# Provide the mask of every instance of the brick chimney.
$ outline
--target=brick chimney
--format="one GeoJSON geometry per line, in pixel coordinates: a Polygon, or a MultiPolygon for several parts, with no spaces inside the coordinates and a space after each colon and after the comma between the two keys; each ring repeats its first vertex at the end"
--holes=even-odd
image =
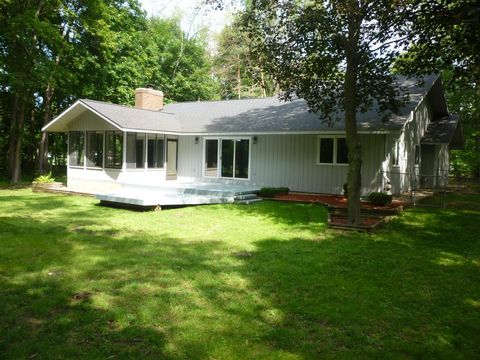
{"type": "Polygon", "coordinates": [[[157,111],[163,109],[163,92],[161,91],[155,90],[151,88],[137,88],[135,91],[135,107],[137,108],[157,111]]]}

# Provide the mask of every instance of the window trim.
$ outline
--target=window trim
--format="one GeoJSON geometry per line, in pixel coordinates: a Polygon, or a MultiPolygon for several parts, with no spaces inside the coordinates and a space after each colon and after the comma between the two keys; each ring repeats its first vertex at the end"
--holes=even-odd
{"type": "Polygon", "coordinates": [[[202,162],[202,177],[212,179],[232,180],[245,181],[251,181],[251,162],[253,145],[252,140],[252,136],[220,136],[222,137],[214,136],[203,136],[202,162]],[[248,178],[243,178],[235,177],[235,140],[249,140],[248,168],[248,178]],[[222,177],[221,174],[222,163],[221,160],[221,140],[234,140],[234,148],[233,177],[222,177]],[[217,147],[217,163],[218,165],[217,176],[205,176],[205,162],[206,140],[218,140],[217,147]]]}
{"type": "Polygon", "coordinates": [[[319,135],[317,136],[316,157],[316,165],[342,166],[349,166],[349,163],[338,163],[337,160],[337,146],[338,140],[339,138],[343,139],[347,139],[345,135],[319,135]],[[320,147],[321,139],[323,139],[324,138],[333,139],[333,159],[332,163],[324,163],[320,162],[320,147]]]}

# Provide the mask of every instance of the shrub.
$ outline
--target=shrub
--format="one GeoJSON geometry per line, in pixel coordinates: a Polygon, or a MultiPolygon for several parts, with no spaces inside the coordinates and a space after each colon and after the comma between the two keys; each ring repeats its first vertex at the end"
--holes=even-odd
{"type": "Polygon", "coordinates": [[[52,183],[56,180],[52,177],[51,173],[46,173],[48,174],[38,176],[38,177],[34,179],[34,182],[39,183],[52,183]]]}
{"type": "Polygon", "coordinates": [[[344,183],[343,186],[343,194],[346,198],[348,195],[348,183],[344,183]]]}
{"type": "Polygon", "coordinates": [[[392,201],[392,196],[388,194],[381,192],[371,192],[368,197],[371,204],[375,205],[384,206],[391,203],[392,201]]]}
{"type": "Polygon", "coordinates": [[[275,188],[271,187],[265,187],[260,190],[259,195],[263,197],[273,197],[276,195],[284,195],[289,193],[289,188],[285,187],[279,187],[275,188]]]}

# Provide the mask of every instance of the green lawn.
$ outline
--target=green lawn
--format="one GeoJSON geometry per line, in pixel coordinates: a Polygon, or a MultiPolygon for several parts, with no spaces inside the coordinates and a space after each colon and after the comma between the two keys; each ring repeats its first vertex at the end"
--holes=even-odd
{"type": "Polygon", "coordinates": [[[30,189],[0,190],[0,358],[134,358],[205,359],[432,358],[480,358],[480,194],[458,195],[449,203],[462,209],[411,209],[374,235],[336,232],[326,229],[326,209],[319,205],[289,204],[265,201],[251,206],[223,205],[191,207],[144,213],[100,207],[92,198],[31,193],[30,189]]]}

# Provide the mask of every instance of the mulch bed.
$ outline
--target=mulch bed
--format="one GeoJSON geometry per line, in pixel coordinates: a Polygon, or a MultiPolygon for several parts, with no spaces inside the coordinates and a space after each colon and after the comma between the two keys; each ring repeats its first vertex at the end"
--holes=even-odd
{"type": "MultiPolygon", "coordinates": [[[[279,195],[275,195],[273,199],[285,201],[303,202],[310,203],[318,203],[339,208],[347,208],[347,200],[344,196],[338,195],[328,195],[306,194],[300,194],[292,193],[294,194],[279,195]]],[[[393,200],[391,204],[384,206],[378,206],[365,202],[361,202],[361,209],[367,209],[376,210],[380,211],[396,209],[404,206],[407,204],[405,202],[397,200],[393,200]]]]}
{"type": "Polygon", "coordinates": [[[399,200],[395,200],[390,204],[383,206],[374,205],[367,202],[362,202],[361,207],[363,215],[360,224],[356,226],[349,225],[346,216],[347,200],[344,196],[338,195],[301,194],[291,193],[293,194],[279,195],[274,196],[273,200],[322,204],[328,206],[329,214],[328,223],[329,227],[343,230],[372,231],[384,224],[388,216],[396,214],[402,211],[404,207],[408,203],[399,200]]]}

